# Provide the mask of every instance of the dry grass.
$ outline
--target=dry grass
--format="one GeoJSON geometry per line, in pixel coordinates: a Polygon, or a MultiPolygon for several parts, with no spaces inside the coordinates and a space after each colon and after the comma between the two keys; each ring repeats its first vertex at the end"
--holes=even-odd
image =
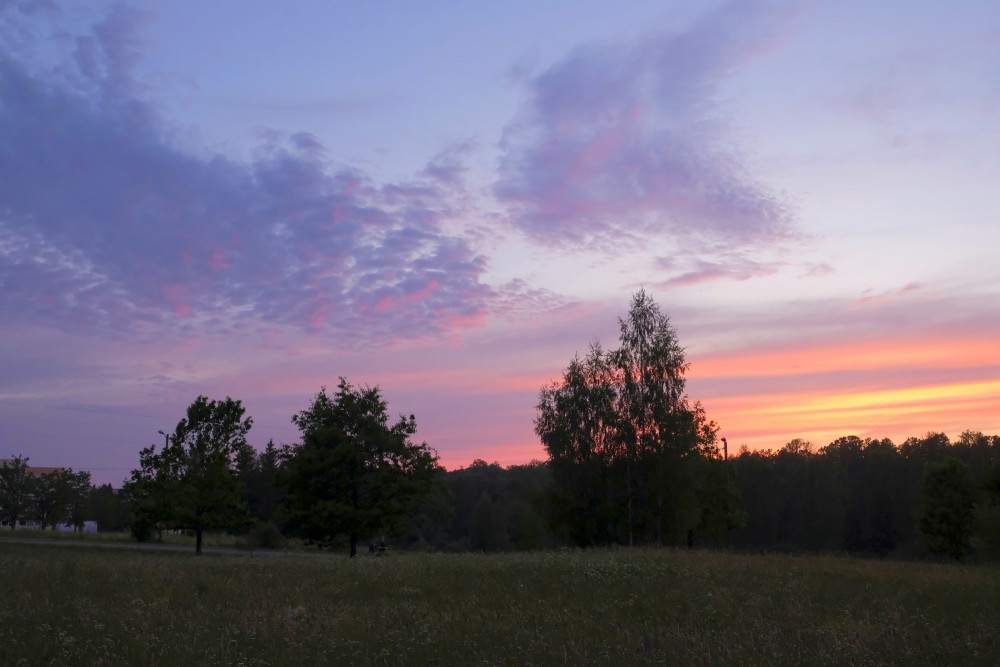
{"type": "Polygon", "coordinates": [[[127,552],[0,543],[0,664],[107,665],[235,664],[510,665],[594,664],[773,665],[1000,664],[1000,569],[993,567],[884,562],[828,557],[758,556],[660,550],[622,550],[495,555],[395,554],[387,559],[290,556],[278,559],[127,552]]]}

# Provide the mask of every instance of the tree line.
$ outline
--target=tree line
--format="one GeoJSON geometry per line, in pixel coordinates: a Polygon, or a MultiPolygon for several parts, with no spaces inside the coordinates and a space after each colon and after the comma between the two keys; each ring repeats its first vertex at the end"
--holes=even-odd
{"type": "Polygon", "coordinates": [[[244,531],[255,524],[269,526],[323,548],[346,543],[351,558],[357,554],[359,542],[379,534],[398,533],[401,520],[413,513],[432,495],[443,474],[435,452],[426,444],[412,441],[417,426],[413,415],[391,422],[387,406],[378,387],[354,387],[343,377],[332,397],[322,388],[309,407],[291,418],[301,433],[300,443],[277,447],[271,442],[259,455],[246,441],[253,423],[240,402],[229,397],[218,402],[199,395],[159,452],[154,445],[140,451],[140,467],[133,471],[123,490],[130,509],[130,526],[137,540],[149,539],[153,532],[170,529],[190,531],[196,538],[196,551],[201,553],[204,532],[214,530],[244,531]]]}
{"type": "MultiPolygon", "coordinates": [[[[692,524],[694,546],[709,548],[724,547],[743,551],[822,552],[912,558],[931,553],[960,559],[973,551],[984,558],[1000,558],[1000,437],[967,430],[953,443],[942,432],[908,439],[898,446],[885,439],[865,439],[854,436],[841,437],[819,449],[802,440],[794,440],[778,450],[742,451],[726,460],[717,458],[717,468],[731,481],[724,487],[734,494],[740,520],[714,531],[692,524]]],[[[565,523],[565,493],[559,489],[549,461],[506,467],[480,460],[465,468],[447,472],[446,481],[452,501],[452,513],[420,528],[414,527],[407,537],[409,546],[455,551],[491,551],[578,546],[572,524],[565,523]]],[[[590,540],[591,545],[627,545],[627,536],[590,540]]],[[[593,521],[581,516],[576,522],[586,525],[593,521]]],[[[717,512],[709,502],[702,511],[717,512]]],[[[642,544],[659,544],[647,538],[642,544]]],[[[686,539],[674,545],[685,547],[686,539]]],[[[730,498],[722,506],[731,508],[730,498]]]]}
{"type": "Polygon", "coordinates": [[[239,400],[197,397],[159,451],[156,444],[140,450],[140,462],[118,495],[108,487],[89,488],[89,478],[71,472],[26,482],[25,461],[0,469],[0,518],[21,515],[79,518],[90,511],[104,530],[127,526],[140,541],[169,530],[190,531],[200,552],[205,531],[239,532],[261,546],[277,546],[286,536],[356,555],[360,545],[388,540],[405,548],[488,551],[606,545],[706,546],[753,550],[814,551],[914,555],[925,551],[960,558],[973,551],[1000,557],[1000,437],[968,431],[952,444],[943,433],[908,439],[897,447],[892,441],[845,436],[819,449],[797,439],[777,451],[741,451],[731,458],[720,451],[717,426],[685,392],[687,363],[672,323],[645,291],[638,291],[620,322],[618,347],[608,350],[595,340],[584,357],[574,356],[558,380],[540,389],[534,426],[548,459],[506,468],[480,460],[465,468],[445,472],[431,446],[414,440],[417,429],[414,415],[392,417],[378,387],[354,386],[342,377],[332,395],[323,387],[291,421],[301,433],[298,443],[267,446],[259,452],[247,443],[253,423],[239,400]]]}
{"type": "Polygon", "coordinates": [[[924,549],[958,558],[969,553],[975,544],[982,553],[1000,558],[1000,437],[966,430],[954,443],[944,433],[930,433],[921,438],[910,437],[898,446],[889,440],[844,436],[817,450],[806,441],[793,440],[778,451],[742,451],[731,462],[748,522],[731,533],[731,544],[736,548],[799,551],[843,551],[861,554],[884,555],[895,552],[911,555],[924,549]]]}
{"type": "Polygon", "coordinates": [[[92,512],[90,500],[93,491],[90,473],[86,471],[74,471],[70,468],[53,470],[37,475],[30,471],[28,458],[18,455],[0,463],[0,524],[11,529],[20,524],[36,525],[42,529],[65,525],[71,526],[76,530],[81,530],[92,512]]]}

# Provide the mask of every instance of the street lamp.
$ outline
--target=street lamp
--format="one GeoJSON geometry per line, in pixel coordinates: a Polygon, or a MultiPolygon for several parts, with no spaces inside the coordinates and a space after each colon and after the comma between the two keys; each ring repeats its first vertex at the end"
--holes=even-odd
{"type": "Polygon", "coordinates": [[[169,447],[169,440],[170,436],[162,430],[158,430],[157,432],[165,437],[165,449],[169,447]]]}
{"type": "Polygon", "coordinates": [[[724,449],[724,460],[728,460],[728,449],[727,440],[724,436],[723,438],[722,436],[721,441],[723,443],[724,449]]]}

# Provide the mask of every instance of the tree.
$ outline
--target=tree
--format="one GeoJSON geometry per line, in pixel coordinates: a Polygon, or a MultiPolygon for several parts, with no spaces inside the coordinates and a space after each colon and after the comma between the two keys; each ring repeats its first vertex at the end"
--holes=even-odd
{"type": "Polygon", "coordinates": [[[919,525],[928,547],[934,553],[943,554],[959,560],[971,550],[970,540],[974,527],[975,490],[967,466],[957,459],[951,458],[927,467],[922,481],[923,503],[921,509],[919,525]]]}
{"type": "Polygon", "coordinates": [[[484,490],[474,509],[470,535],[470,546],[472,550],[485,552],[502,550],[506,548],[507,544],[506,526],[501,507],[494,503],[488,492],[484,490]]]}
{"type": "Polygon", "coordinates": [[[282,450],[275,446],[273,440],[268,442],[263,452],[256,456],[245,478],[245,489],[248,505],[253,516],[260,522],[268,522],[272,520],[279,502],[280,492],[278,478],[282,455],[282,450]]]}
{"type": "Polygon", "coordinates": [[[577,515],[571,526],[576,543],[612,540],[633,543],[638,536],[658,543],[675,543],[685,534],[690,539],[702,516],[698,502],[697,460],[715,455],[713,448],[717,427],[707,419],[700,403],[691,404],[686,396],[684,375],[688,367],[670,320],[643,289],[633,296],[628,316],[619,319],[621,347],[607,352],[596,342],[585,359],[573,358],[561,381],[541,389],[534,429],[546,449],[558,492],[569,514],[577,515]]]}
{"type": "Polygon", "coordinates": [[[73,526],[75,531],[81,529],[84,524],[87,499],[92,489],[90,472],[84,471],[75,472],[71,469],[58,469],[34,478],[34,512],[43,530],[47,527],[55,528],[58,524],[68,524],[73,526]]]}
{"type": "Polygon", "coordinates": [[[22,519],[30,511],[33,498],[34,484],[34,477],[27,471],[29,458],[16,455],[11,460],[0,462],[0,517],[9,524],[11,530],[15,529],[18,521],[22,519]]]}
{"type": "Polygon", "coordinates": [[[996,462],[986,470],[983,480],[980,485],[980,498],[975,511],[976,527],[974,539],[977,553],[983,553],[989,557],[996,558],[1000,557],[1000,457],[996,462]]]}
{"type": "Polygon", "coordinates": [[[74,527],[74,532],[82,530],[89,510],[89,500],[94,488],[91,481],[91,473],[87,471],[75,471],[66,468],[63,473],[67,501],[66,516],[66,522],[74,527]]]}
{"type": "Polygon", "coordinates": [[[619,417],[615,409],[616,388],[611,358],[596,341],[585,359],[573,358],[563,375],[562,382],[543,387],[539,395],[535,431],[546,448],[553,477],[553,501],[556,524],[568,532],[567,538],[578,546],[614,541],[617,535],[616,525],[621,515],[619,503],[623,487],[611,470],[621,458],[621,439],[619,431],[619,417]]]}
{"type": "Polygon", "coordinates": [[[321,547],[333,545],[338,538],[348,538],[350,557],[356,556],[358,539],[373,537],[384,532],[397,533],[403,518],[416,512],[441,482],[441,470],[435,452],[425,443],[410,442],[417,429],[414,415],[402,417],[390,426],[387,406],[378,387],[354,387],[342,376],[332,399],[322,388],[308,409],[293,416],[292,421],[301,431],[302,443],[292,448],[283,471],[283,483],[286,493],[283,513],[288,530],[321,547]]]}
{"type": "Polygon", "coordinates": [[[39,521],[41,529],[44,530],[48,527],[53,527],[65,521],[69,500],[69,494],[65,477],[60,469],[37,476],[34,481],[34,502],[35,518],[39,521]]]}
{"type": "Polygon", "coordinates": [[[252,417],[245,417],[242,402],[228,397],[221,402],[200,395],[187,409],[187,417],[181,420],[162,451],[156,454],[154,445],[140,451],[140,467],[133,471],[126,488],[133,512],[133,532],[158,523],[168,527],[193,531],[196,538],[196,553],[201,553],[204,530],[244,527],[250,522],[238,465],[253,455],[246,437],[252,426],[252,417]]]}
{"type": "Polygon", "coordinates": [[[733,469],[727,462],[720,459],[708,459],[704,461],[701,481],[697,494],[701,509],[701,515],[696,531],[710,536],[715,546],[728,546],[730,531],[743,527],[747,522],[747,514],[740,508],[740,496],[733,469]]]}
{"type": "Polygon", "coordinates": [[[87,512],[97,523],[98,531],[118,531],[125,530],[128,511],[120,494],[116,493],[110,484],[104,484],[92,489],[87,502],[87,512]]]}

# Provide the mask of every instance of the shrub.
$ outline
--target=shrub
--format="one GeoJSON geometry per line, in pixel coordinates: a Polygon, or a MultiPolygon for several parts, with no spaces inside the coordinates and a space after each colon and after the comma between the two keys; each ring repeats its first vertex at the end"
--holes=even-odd
{"type": "Polygon", "coordinates": [[[284,546],[284,537],[278,527],[273,522],[258,522],[250,531],[247,536],[246,541],[247,546],[252,547],[271,549],[278,549],[284,546]]]}

